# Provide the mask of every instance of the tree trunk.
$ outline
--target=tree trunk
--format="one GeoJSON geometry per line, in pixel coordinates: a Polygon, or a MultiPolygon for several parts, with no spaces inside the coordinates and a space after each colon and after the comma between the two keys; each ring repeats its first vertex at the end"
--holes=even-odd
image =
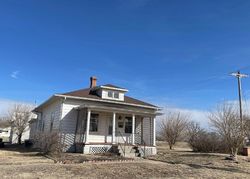
{"type": "Polygon", "coordinates": [[[238,148],[234,148],[236,149],[231,149],[231,156],[234,161],[237,161],[238,160],[237,156],[238,152],[238,148]]]}
{"type": "Polygon", "coordinates": [[[171,144],[169,144],[169,149],[172,150],[173,145],[171,144]]]}
{"type": "Polygon", "coordinates": [[[18,135],[18,144],[21,145],[21,141],[22,135],[23,134],[18,135]]]}

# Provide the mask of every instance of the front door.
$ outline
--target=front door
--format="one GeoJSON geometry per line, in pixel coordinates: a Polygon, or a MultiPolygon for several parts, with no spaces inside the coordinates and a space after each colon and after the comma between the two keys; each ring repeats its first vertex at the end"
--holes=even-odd
{"type": "Polygon", "coordinates": [[[117,142],[125,143],[123,142],[127,143],[131,143],[132,141],[131,135],[132,133],[132,117],[130,116],[126,116],[118,115],[116,125],[116,129],[117,133],[116,135],[119,141],[117,142]]]}

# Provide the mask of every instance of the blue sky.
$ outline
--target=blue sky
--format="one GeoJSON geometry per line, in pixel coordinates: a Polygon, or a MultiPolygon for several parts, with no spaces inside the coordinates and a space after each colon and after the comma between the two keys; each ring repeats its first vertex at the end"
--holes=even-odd
{"type": "MultiPolygon", "coordinates": [[[[93,75],[98,76],[98,84],[112,83],[130,89],[128,95],[164,106],[171,106],[188,109],[199,110],[207,110],[222,100],[237,100],[237,80],[227,74],[239,69],[246,73],[250,73],[250,1],[232,0],[147,0],[88,0],[7,0],[1,1],[0,8],[0,100],[22,101],[33,103],[41,103],[54,93],[65,92],[89,86],[89,77],[93,75]]],[[[243,83],[244,93],[244,99],[248,99],[250,92],[250,79],[244,79],[243,83]]]]}

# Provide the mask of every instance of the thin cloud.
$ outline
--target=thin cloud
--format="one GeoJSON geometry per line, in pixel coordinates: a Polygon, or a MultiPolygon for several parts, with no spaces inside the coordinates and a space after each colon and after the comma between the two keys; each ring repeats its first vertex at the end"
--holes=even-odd
{"type": "Polygon", "coordinates": [[[10,76],[15,79],[18,79],[18,76],[20,72],[18,71],[13,71],[10,76]]]}
{"type": "Polygon", "coordinates": [[[209,128],[209,122],[208,115],[209,111],[203,110],[193,109],[189,109],[174,107],[164,107],[162,111],[161,111],[163,114],[163,116],[160,116],[158,122],[160,122],[160,119],[163,119],[167,113],[167,111],[178,111],[187,115],[191,118],[189,119],[197,122],[204,128],[209,128]]]}
{"type": "MultiPolygon", "coordinates": [[[[206,129],[210,129],[211,125],[210,126],[209,113],[211,112],[216,108],[216,104],[213,108],[205,110],[195,109],[191,109],[175,107],[167,105],[160,105],[166,107],[163,107],[161,113],[162,111],[163,115],[158,117],[157,123],[159,124],[161,121],[164,118],[168,111],[178,111],[185,114],[189,116],[191,121],[192,120],[198,122],[201,126],[202,127],[206,129]]],[[[250,105],[250,100],[243,100],[242,106],[243,108],[243,114],[245,114],[250,115],[249,113],[250,113],[248,109],[249,109],[250,105]]],[[[229,100],[218,103],[217,104],[228,102],[226,103],[230,104],[234,104],[237,108],[239,102],[237,100],[227,101],[229,100]]]]}
{"type": "Polygon", "coordinates": [[[10,107],[11,107],[15,104],[23,104],[33,106],[35,105],[27,102],[19,101],[15,100],[7,99],[0,98],[0,117],[6,116],[10,107]]]}

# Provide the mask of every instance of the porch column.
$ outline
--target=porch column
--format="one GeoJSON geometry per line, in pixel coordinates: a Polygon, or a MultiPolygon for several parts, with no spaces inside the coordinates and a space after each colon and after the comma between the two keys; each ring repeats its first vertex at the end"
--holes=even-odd
{"type": "Polygon", "coordinates": [[[113,116],[112,125],[112,144],[115,144],[115,135],[116,131],[115,130],[116,122],[115,118],[116,120],[116,114],[117,113],[113,112],[113,116]]]}
{"type": "Polygon", "coordinates": [[[155,123],[155,117],[150,118],[152,119],[152,131],[153,129],[152,133],[153,137],[152,135],[153,141],[153,146],[156,146],[156,136],[155,123]]]}
{"type": "Polygon", "coordinates": [[[90,123],[91,111],[92,110],[88,109],[87,114],[87,122],[86,126],[87,124],[86,129],[85,143],[86,144],[90,143],[89,142],[89,133],[90,123]]]}
{"type": "Polygon", "coordinates": [[[136,144],[135,143],[135,116],[133,113],[132,118],[132,145],[136,144]]]}

